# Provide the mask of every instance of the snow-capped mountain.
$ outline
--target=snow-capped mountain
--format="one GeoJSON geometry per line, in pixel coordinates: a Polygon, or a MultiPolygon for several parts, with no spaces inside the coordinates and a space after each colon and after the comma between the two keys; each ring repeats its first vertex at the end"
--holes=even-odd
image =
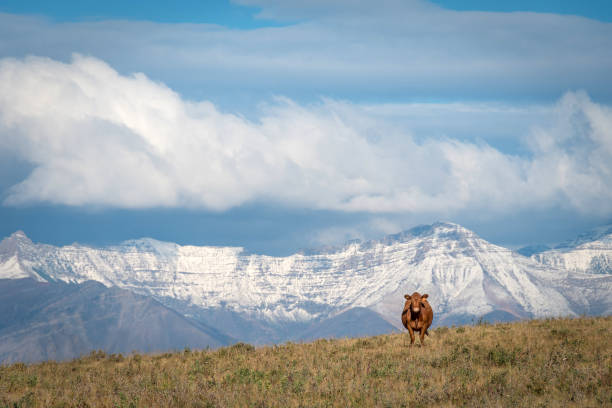
{"type": "MultiPolygon", "coordinates": [[[[58,247],[33,243],[19,231],[0,243],[0,278],[31,277],[40,281],[82,282],[92,280],[153,297],[168,306],[211,323],[206,317],[214,315],[219,325],[227,324],[219,313],[276,328],[312,325],[353,310],[370,309],[397,328],[401,328],[400,317],[405,293],[429,293],[437,324],[462,323],[481,317],[506,320],[528,317],[612,313],[612,274],[586,274],[583,269],[567,269],[565,264],[548,262],[536,256],[529,258],[481,239],[472,231],[452,223],[438,223],[420,227],[378,241],[354,242],[332,250],[282,257],[248,254],[241,248],[184,246],[147,239],[128,241],[116,246],[99,248],[77,245],[58,247]]],[[[595,257],[611,253],[612,241],[603,239],[590,254],[595,257]]],[[[289,335],[260,337],[260,342],[283,339],[289,335]]]]}
{"type": "Polygon", "coordinates": [[[545,265],[561,268],[573,271],[596,274],[612,274],[612,225],[608,225],[581,235],[575,240],[559,245],[557,248],[532,255],[534,260],[545,265]]]}

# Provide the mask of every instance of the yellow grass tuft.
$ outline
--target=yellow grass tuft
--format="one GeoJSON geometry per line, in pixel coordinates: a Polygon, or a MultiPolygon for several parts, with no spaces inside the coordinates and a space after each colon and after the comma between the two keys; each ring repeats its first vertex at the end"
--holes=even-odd
{"type": "Polygon", "coordinates": [[[305,344],[288,343],[283,345],[256,348],[244,343],[212,351],[185,351],[152,355],[109,355],[99,351],[69,362],[46,362],[32,365],[16,364],[0,367],[0,407],[249,407],[351,407],[486,406],[491,407],[612,406],[612,317],[583,319],[553,319],[453,328],[442,327],[432,330],[425,347],[410,346],[408,333],[356,339],[320,340],[305,344]]]}

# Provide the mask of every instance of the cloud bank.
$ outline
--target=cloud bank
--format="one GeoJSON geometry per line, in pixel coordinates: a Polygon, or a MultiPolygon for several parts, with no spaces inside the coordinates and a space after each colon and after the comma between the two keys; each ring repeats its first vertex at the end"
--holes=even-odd
{"type": "Polygon", "coordinates": [[[304,208],[376,213],[406,213],[433,212],[447,216],[464,210],[502,213],[522,209],[555,207],[612,215],[612,108],[593,102],[584,92],[568,92],[555,104],[543,109],[551,120],[525,134],[525,154],[507,154],[484,142],[473,142],[450,137],[419,137],[407,127],[389,119],[389,106],[372,107],[329,99],[305,106],[280,97],[263,107],[256,120],[222,112],[210,102],[187,101],[165,85],[151,80],[143,74],[122,75],[99,59],[75,55],[69,64],[46,58],[4,59],[0,61],[0,150],[33,165],[32,173],[5,193],[4,205],[39,203],[127,208],[188,207],[221,211],[250,202],[271,202],[304,208]]]}

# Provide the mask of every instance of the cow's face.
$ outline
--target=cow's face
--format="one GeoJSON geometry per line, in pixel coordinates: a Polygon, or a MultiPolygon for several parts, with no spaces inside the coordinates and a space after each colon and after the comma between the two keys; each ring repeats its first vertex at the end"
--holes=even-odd
{"type": "Polygon", "coordinates": [[[428,294],[420,295],[417,291],[411,295],[405,295],[406,302],[405,307],[409,307],[412,313],[416,314],[420,312],[421,308],[426,306],[426,299],[428,296],[428,294]]]}

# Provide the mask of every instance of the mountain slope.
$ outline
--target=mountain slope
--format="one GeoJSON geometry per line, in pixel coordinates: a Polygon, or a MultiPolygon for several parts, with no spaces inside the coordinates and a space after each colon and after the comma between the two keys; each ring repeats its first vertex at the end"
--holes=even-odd
{"type": "Polygon", "coordinates": [[[397,330],[377,313],[367,308],[358,307],[346,311],[323,321],[313,323],[305,330],[293,337],[300,340],[312,340],[320,338],[328,338],[361,337],[383,334],[392,332],[397,330]]]}
{"type": "MultiPolygon", "coordinates": [[[[463,227],[448,222],[419,227],[378,241],[353,242],[342,247],[282,257],[247,254],[240,248],[181,246],[149,239],[127,241],[120,245],[102,248],[73,245],[62,247],[34,244],[21,233],[14,234],[0,243],[0,272],[9,276],[28,276],[41,281],[81,282],[92,280],[151,296],[169,307],[242,340],[260,343],[285,341],[315,322],[330,319],[352,309],[365,308],[375,312],[396,328],[401,328],[400,318],[404,293],[427,292],[435,312],[434,325],[467,322],[485,316],[503,320],[588,313],[611,314],[612,275],[594,275],[550,265],[487,242],[463,227]]],[[[337,332],[343,332],[344,327],[337,327],[337,332]]]]}
{"type": "Polygon", "coordinates": [[[552,250],[546,251],[533,255],[532,259],[545,265],[565,269],[572,271],[595,274],[612,274],[612,226],[606,226],[582,235],[575,240],[563,244],[552,250]]]}
{"type": "Polygon", "coordinates": [[[612,403],[612,387],[610,341],[612,334],[612,318],[581,318],[534,320],[504,324],[432,329],[424,347],[412,346],[407,333],[296,344],[292,343],[256,348],[241,344],[217,350],[170,353],[163,356],[143,354],[119,359],[99,352],[78,360],[57,364],[13,365],[0,368],[0,407],[36,406],[147,407],[406,407],[610,407],[612,403]]]}
{"type": "Polygon", "coordinates": [[[0,280],[0,361],[38,361],[50,359],[61,360],[77,357],[92,350],[100,349],[113,353],[124,353],[136,350],[145,352],[182,349],[186,346],[199,348],[216,347],[231,343],[233,339],[221,334],[215,330],[190,321],[176,312],[165,307],[154,300],[122,289],[105,287],[99,283],[89,281],[82,284],[43,283],[28,279],[0,280]]]}

